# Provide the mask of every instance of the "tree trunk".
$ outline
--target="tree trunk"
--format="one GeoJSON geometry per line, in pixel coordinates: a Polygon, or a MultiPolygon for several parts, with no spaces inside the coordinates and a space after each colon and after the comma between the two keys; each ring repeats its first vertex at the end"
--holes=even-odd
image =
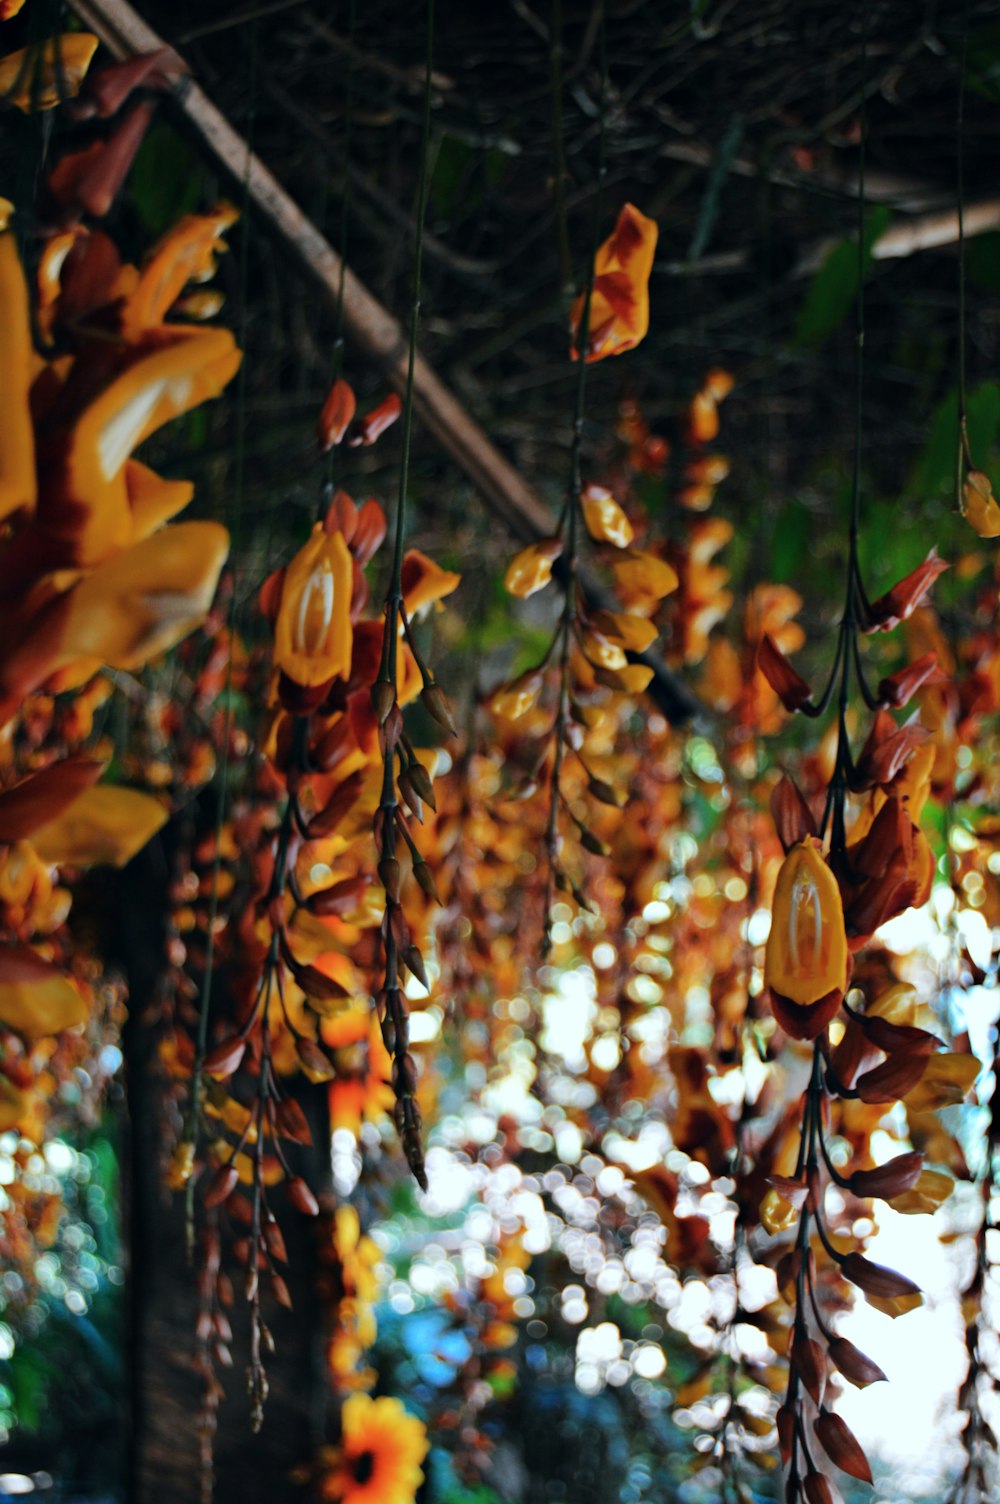
{"type": "MultiPolygon", "coordinates": [[[[125,1175],[128,1270],[130,1401],[130,1504],[188,1504],[198,1497],[198,1422],[202,1385],[192,1366],[197,1300],[197,1272],[186,1261],[183,1196],[163,1187],[164,1088],[157,1062],[156,995],[162,961],[171,833],[165,842],[153,842],[120,877],[116,896],[117,942],[129,985],[129,1019],[124,1036],[130,1135],[125,1175]]],[[[218,1373],[227,1395],[219,1409],[215,1498],[220,1501],[277,1497],[292,1504],[303,1492],[291,1479],[292,1469],[308,1462],[321,1436],[327,1395],[323,1369],[323,1316],[316,1294],[317,1247],[315,1222],[280,1204],[280,1195],[274,1199],[288,1248],[294,1311],[264,1307],[278,1349],[267,1364],[270,1389],[262,1432],[251,1435],[245,1377],[248,1355],[247,1310],[235,1270],[236,1301],[230,1315],[234,1330],[233,1367],[218,1373]]],[[[328,1138],[318,1092],[301,1102],[310,1118],[317,1147],[302,1170],[315,1186],[327,1172],[322,1146],[328,1138]]]]}

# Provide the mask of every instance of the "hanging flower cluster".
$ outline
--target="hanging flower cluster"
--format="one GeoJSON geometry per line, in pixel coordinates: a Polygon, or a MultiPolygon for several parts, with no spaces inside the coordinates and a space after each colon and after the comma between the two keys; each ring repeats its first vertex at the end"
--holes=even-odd
{"type": "MultiPolygon", "coordinates": [[[[545,950],[549,945],[549,916],[555,891],[571,893],[579,904],[587,906],[580,879],[563,860],[564,826],[574,826],[581,847],[593,855],[606,855],[606,846],[586,818],[567,800],[563,784],[563,759],[576,758],[585,774],[589,796],[602,805],[619,806],[620,793],[591,767],[588,730],[600,731],[604,709],[616,693],[635,697],[648,685],[653,670],[634,659],[654,642],[657,630],[650,620],[663,597],[676,588],[677,575],[656,553],[635,546],[635,527],[608,487],[581,481],[583,377],[581,367],[568,488],[558,534],[528,545],[508,564],[504,582],[508,592],[523,601],[550,584],[556,565],[562,574],[563,604],[548,647],[541,661],[492,693],[491,708],[504,722],[525,722],[532,745],[527,791],[544,781],[548,790],[548,814],[544,837],[548,879],[545,901],[545,950]],[[580,542],[584,529],[598,550],[598,561],[609,571],[615,594],[614,605],[599,603],[579,578],[580,542]],[[554,689],[554,710],[540,708],[554,689]]],[[[571,352],[575,358],[586,326],[588,363],[635,347],[648,329],[648,284],[658,227],[631,205],[624,206],[613,234],[597,253],[587,286],[571,308],[571,352]]]]}
{"type": "Polygon", "coordinates": [[[844,1170],[830,1154],[827,1101],[832,1097],[879,1108],[920,1093],[924,1078],[952,1071],[935,1035],[919,1023],[912,988],[866,986],[852,959],[886,920],[927,900],[935,867],[919,823],[936,755],[930,732],[916,717],[899,725],[891,712],[944,677],[932,652],[914,660],[868,689],[859,649],[859,631],[886,632],[912,617],[945,565],[933,551],[921,565],[876,601],[868,600],[857,564],[856,525],[851,531],[846,602],[830,681],[819,701],[770,636],[762,637],[758,665],[786,709],[818,716],[836,691],[839,709],[833,765],[820,818],[792,778],[783,775],[772,795],[772,811],[785,854],[775,886],[764,973],[775,1021],[790,1038],[814,1042],[812,1074],[804,1099],[799,1148],[792,1174],[774,1175],[761,1207],[762,1224],[773,1234],[794,1226],[795,1244],[778,1270],[795,1308],[788,1390],[778,1422],[791,1499],[833,1499],[833,1485],[815,1462],[821,1452],[850,1475],[870,1481],[869,1463],[845,1424],[823,1401],[830,1368],[861,1386],[883,1376],[879,1368],[831,1328],[818,1299],[817,1259],[828,1259],[830,1274],[848,1280],[888,1313],[898,1315],[920,1302],[913,1281],[833,1242],[827,1222],[825,1187],[831,1184],[856,1197],[877,1197],[899,1207],[917,1191],[923,1205],[935,1206],[950,1192],[951,1179],[926,1168],[920,1152],[905,1152],[881,1166],[844,1170]],[[875,714],[861,751],[852,752],[847,718],[852,673],[863,701],[875,714]]]}
{"type": "MultiPolygon", "coordinates": [[[[0,672],[0,1124],[16,1133],[15,1179],[7,1188],[2,1240],[6,1267],[32,1270],[41,1250],[59,1246],[66,1207],[61,1193],[38,1191],[39,1150],[55,1135],[96,1120],[125,1015],[124,986],[105,971],[97,950],[115,936],[73,923],[72,900],[89,867],[124,867],[168,821],[174,791],[146,758],[117,760],[117,770],[140,787],[124,787],[104,779],[119,750],[105,725],[114,683],[124,676],[140,701],[144,696],[132,675],[175,645],[206,618],[228,546],[226,530],[214,523],[172,523],[194,492],[186,481],[165,481],[133,456],[139,445],[174,418],[220,393],[237,369],[240,356],[230,331],[177,323],[188,282],[210,277],[234,213],[226,207],[182,222],[137,266],[123,263],[110,236],[84,219],[106,212],[128,166],[119,151],[113,173],[105,153],[114,136],[85,149],[96,199],[72,186],[71,151],[39,178],[37,204],[0,202],[0,382],[5,404],[0,437],[0,587],[5,625],[0,672]]],[[[88,72],[97,38],[73,32],[0,60],[0,93],[23,110],[50,109],[75,95],[79,114],[115,115],[143,70],[88,72]]],[[[25,1278],[22,1305],[27,1311],[37,1286],[25,1278]]],[[[182,782],[189,792],[200,776],[192,766],[182,782]]]]}
{"type": "MultiPolygon", "coordinates": [[[[270,704],[252,802],[234,805],[235,853],[250,840],[251,869],[213,884],[229,912],[216,944],[229,996],[213,1012],[205,1054],[194,1062],[195,1115],[175,1157],[175,1184],[200,1167],[201,1124],[208,1136],[202,1203],[211,1218],[221,1210],[229,1227],[251,1309],[251,1383],[256,1425],[260,1424],[266,1392],[263,1361],[271,1338],[262,1316],[261,1280],[281,1305],[291,1301],[281,1268],[287,1257],[271,1196],[279,1183],[297,1211],[315,1216],[320,1202],[290,1157],[315,1139],[300,1081],[325,1085],[330,1125],[359,1134],[363,1122],[379,1123],[393,1106],[407,1157],[421,1179],[416,1063],[408,1047],[401,983],[407,973],[425,987],[429,979],[421,957],[435,886],[402,809],[394,804],[389,817],[402,845],[387,855],[384,836],[374,861],[366,825],[384,820],[386,747],[412,819],[433,807],[433,752],[415,747],[403,725],[402,708],[422,693],[427,706],[434,686],[414,640],[416,619],[455,589],[458,579],[415,550],[404,555],[393,645],[387,652],[385,623],[369,615],[366,570],[386,534],[385,514],[373,498],[358,506],[340,490],[325,500],[321,517],[296,555],[267,579],[258,600],[272,639],[270,704]],[[386,887],[388,908],[380,917],[372,900],[375,872],[386,887]],[[374,982],[380,951],[392,962],[392,982],[374,982]],[[407,872],[416,875],[415,893],[403,904],[401,889],[407,872]],[[391,715],[379,717],[389,694],[391,715]]],[[[331,1375],[339,1388],[349,1387],[374,1334],[369,1277],[363,1274],[364,1240],[349,1235],[349,1207],[336,1213],[334,1245],[343,1288],[330,1347],[331,1375]]],[[[323,442],[349,440],[354,403],[340,380],[334,390],[345,414],[323,442]]],[[[384,415],[364,433],[387,426],[384,415]]]]}

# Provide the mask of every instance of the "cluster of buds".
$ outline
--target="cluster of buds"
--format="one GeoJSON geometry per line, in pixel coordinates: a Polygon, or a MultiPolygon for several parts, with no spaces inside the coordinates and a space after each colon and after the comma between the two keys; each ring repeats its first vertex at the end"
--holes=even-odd
{"type": "Polygon", "coordinates": [[[383,983],[374,996],[383,1040],[392,1060],[391,1080],[396,1099],[395,1121],[408,1165],[422,1189],[427,1185],[421,1134],[421,1112],[416,1099],[417,1067],[409,1048],[409,1023],[403,988],[407,974],[428,987],[426,967],[420,948],[415,944],[402,908],[404,869],[397,855],[399,836],[410,859],[411,874],[426,897],[437,902],[436,882],[414,839],[403,806],[417,822],[423,822],[423,805],[437,809],[432,778],[408,737],[399,700],[398,638],[401,630],[420,677],[420,701],[432,720],[451,737],[458,734],[450,702],[421,654],[414,634],[406,602],[407,569],[403,560],[398,588],[390,586],[378,678],[372,688],[371,702],[378,725],[382,760],[381,792],[373,823],[378,875],[385,894],[380,931],[384,957],[383,983]]]}

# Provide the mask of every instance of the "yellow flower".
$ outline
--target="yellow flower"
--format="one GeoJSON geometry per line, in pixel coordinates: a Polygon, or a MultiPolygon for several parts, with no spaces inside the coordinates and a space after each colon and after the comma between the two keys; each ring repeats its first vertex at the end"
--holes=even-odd
{"type": "Polygon", "coordinates": [[[966,478],[963,487],[963,512],[968,522],[981,537],[992,538],[1000,536],[1000,507],[993,495],[990,479],[983,471],[971,470],[966,478]]]}
{"type": "Polygon", "coordinates": [[[584,489],[581,499],[587,530],[595,540],[608,543],[618,548],[625,548],[633,541],[634,531],[630,521],[610,491],[605,487],[591,484],[584,489]]]}
{"type": "Polygon", "coordinates": [[[375,1269],[381,1255],[377,1244],[369,1237],[361,1233],[359,1216],[355,1206],[346,1204],[337,1207],[334,1219],[334,1249],[341,1271],[341,1282],[347,1294],[367,1303],[373,1302],[377,1294],[378,1282],[375,1269]]]}
{"type": "Polygon", "coordinates": [[[791,847],[778,873],[765,958],[765,983],[771,990],[772,1006],[780,1026],[793,1038],[812,1039],[822,1032],[836,1011],[846,989],[848,952],[842,898],[834,875],[822,856],[818,840],[809,836],[791,847]]]}
{"type": "Polygon", "coordinates": [[[79,32],[55,36],[38,45],[16,51],[0,59],[0,96],[26,113],[34,109],[49,109],[77,94],[98,46],[98,38],[91,33],[79,32]]]}
{"type": "Polygon", "coordinates": [[[4,396],[3,434],[0,438],[0,520],[20,510],[34,507],[36,493],[34,437],[29,407],[29,392],[33,371],[33,362],[27,288],[13,232],[5,229],[0,235],[0,386],[4,396]]]}
{"type": "MultiPolygon", "coordinates": [[[[91,567],[135,541],[127,464],[133,450],[161,426],[218,394],[235,373],[241,359],[228,329],[182,329],[167,327],[147,332],[141,344],[126,348],[110,381],[103,381],[94,389],[94,375],[85,362],[75,365],[55,406],[42,422],[40,434],[38,524],[57,552],[57,565],[91,567]]],[[[134,491],[139,478],[134,470],[130,475],[134,491]]]]}
{"type": "Polygon", "coordinates": [[[166,822],[169,812],[159,800],[141,791],[113,785],[99,785],[83,791],[66,809],[38,829],[32,839],[40,859],[54,865],[83,866],[100,863],[123,868],[166,822]]]}
{"type": "Polygon", "coordinates": [[[292,681],[306,687],[318,687],[337,677],[348,677],[351,665],[353,634],[350,611],[354,568],[342,533],[326,534],[321,522],[316,524],[308,541],[292,561],[285,574],[275,628],[274,664],[292,681]]]}
{"type": "Polygon", "coordinates": [[[507,592],[521,599],[527,598],[546,586],[552,578],[552,566],[563,550],[562,540],[556,536],[539,540],[520,551],[510,562],[505,573],[504,585],[507,592]]]}
{"type": "Polygon", "coordinates": [[[186,216],[168,231],[148,255],[134,289],[125,299],[122,314],[123,331],[128,338],[138,337],[143,331],[160,324],[189,283],[202,283],[214,274],[216,256],[227,249],[223,235],[239,217],[232,205],[222,202],[207,214],[186,216]]]}
{"type": "Polygon", "coordinates": [[[417,1417],[408,1414],[400,1400],[389,1397],[372,1398],[364,1394],[353,1394],[345,1401],[342,1411],[342,1441],[339,1466],[322,1481],[322,1497],[346,1504],[411,1504],[423,1479],[421,1465],[429,1448],[425,1426],[417,1417]]]}

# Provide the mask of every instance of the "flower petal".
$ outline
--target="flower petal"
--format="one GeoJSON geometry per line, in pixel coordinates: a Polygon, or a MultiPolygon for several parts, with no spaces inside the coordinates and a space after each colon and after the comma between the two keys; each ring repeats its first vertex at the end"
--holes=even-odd
{"type": "MultiPolygon", "coordinates": [[[[620,212],[614,232],[599,249],[594,263],[586,357],[589,362],[620,354],[636,346],[646,335],[649,325],[649,283],[658,235],[658,225],[628,202],[620,212]]],[[[580,326],[586,294],[581,293],[573,302],[570,317],[572,359],[579,358],[580,326]]]]}
{"type": "Polygon", "coordinates": [[[99,785],[87,789],[58,815],[34,833],[32,843],[42,860],[55,865],[87,866],[101,864],[124,867],[167,821],[169,811],[159,800],[138,790],[111,785],[99,785]]]}
{"type": "Polygon", "coordinates": [[[83,578],[66,596],[58,649],[49,670],[63,670],[82,661],[134,670],[173,646],[203,621],[210,607],[228,548],[228,533],[214,522],[188,522],[164,529],[128,549],[83,578]]]}
{"type": "Polygon", "coordinates": [[[0,946],[0,1022],[32,1041],[84,1023],[88,1014],[87,1004],[71,979],[28,946],[0,946]]]}
{"type": "Polygon", "coordinates": [[[0,60],[0,98],[26,112],[49,109],[77,94],[98,46],[98,37],[88,32],[55,35],[42,42],[7,55],[0,60]]]}
{"type": "Polygon", "coordinates": [[[29,404],[29,390],[33,368],[33,356],[26,283],[18,254],[15,235],[8,229],[0,231],[0,390],[3,394],[3,424],[0,433],[0,520],[21,509],[33,507],[35,499],[35,447],[29,404]]]}

